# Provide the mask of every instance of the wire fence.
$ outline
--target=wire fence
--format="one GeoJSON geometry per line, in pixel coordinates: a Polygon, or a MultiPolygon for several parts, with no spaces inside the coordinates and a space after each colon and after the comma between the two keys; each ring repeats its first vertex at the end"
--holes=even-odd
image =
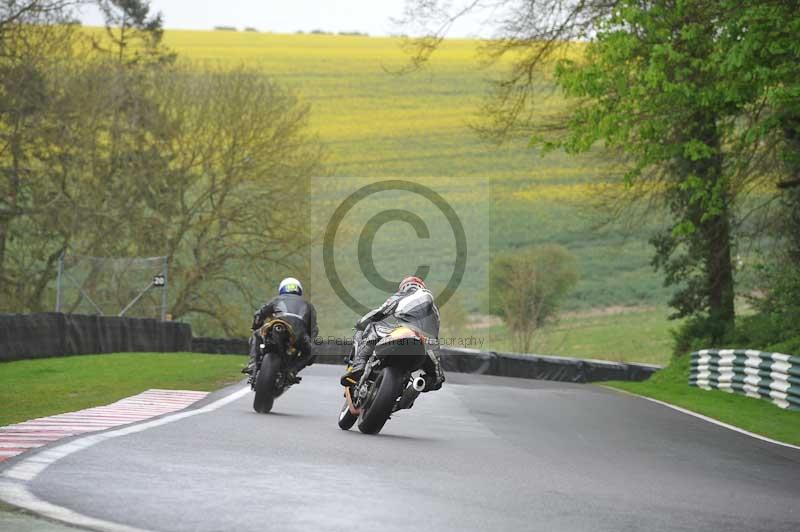
{"type": "Polygon", "coordinates": [[[167,318],[168,264],[166,257],[133,258],[113,258],[66,254],[61,257],[58,270],[56,300],[56,312],[136,317],[157,318],[163,320],[167,318]]]}

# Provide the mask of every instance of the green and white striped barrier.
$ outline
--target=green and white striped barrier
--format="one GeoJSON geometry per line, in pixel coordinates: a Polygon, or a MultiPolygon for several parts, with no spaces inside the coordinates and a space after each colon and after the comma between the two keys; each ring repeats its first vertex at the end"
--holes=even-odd
{"type": "Polygon", "coordinates": [[[730,392],[743,394],[749,397],[770,399],[774,404],[784,409],[800,410],[800,357],[778,353],[764,352],[754,350],[708,349],[692,353],[689,384],[705,389],[718,389],[730,392]]]}

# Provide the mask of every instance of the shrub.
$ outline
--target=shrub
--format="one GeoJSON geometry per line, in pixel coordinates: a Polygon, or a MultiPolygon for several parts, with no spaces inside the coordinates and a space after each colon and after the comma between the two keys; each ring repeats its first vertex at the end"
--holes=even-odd
{"type": "Polygon", "coordinates": [[[752,349],[767,351],[780,351],[785,348],[788,352],[800,353],[800,337],[794,328],[788,326],[785,317],[779,314],[762,312],[754,315],[741,317],[736,320],[735,327],[723,332],[721,340],[714,342],[709,318],[697,317],[689,320],[672,334],[675,341],[673,355],[680,356],[700,349],[711,348],[752,349]]]}
{"type": "Polygon", "coordinates": [[[556,319],[563,300],[578,281],[577,259],[563,246],[552,244],[526,250],[520,253],[499,255],[493,260],[490,270],[490,294],[489,309],[491,313],[502,317],[512,335],[512,344],[515,350],[528,352],[534,333],[549,321],[556,319]]]}
{"type": "Polygon", "coordinates": [[[798,336],[788,340],[778,343],[771,345],[764,349],[765,351],[778,352],[792,355],[796,356],[800,356],[800,336],[798,336]]]}

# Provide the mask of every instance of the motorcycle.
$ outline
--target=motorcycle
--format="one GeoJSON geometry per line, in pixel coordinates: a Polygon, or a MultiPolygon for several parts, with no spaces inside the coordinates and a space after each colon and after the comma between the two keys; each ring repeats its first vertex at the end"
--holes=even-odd
{"type": "Polygon", "coordinates": [[[268,413],[273,408],[274,400],[299,381],[296,376],[293,380],[289,370],[296,358],[301,356],[301,352],[296,346],[296,338],[289,323],[280,319],[272,319],[263,325],[259,331],[263,343],[259,346],[261,355],[257,360],[256,370],[250,380],[251,388],[255,393],[253,408],[257,413],[268,413]]]}
{"type": "MultiPolygon", "coordinates": [[[[358,430],[366,434],[378,434],[392,414],[400,410],[411,408],[420,393],[433,385],[434,377],[425,375],[421,369],[428,357],[427,350],[428,339],[420,333],[406,326],[398,326],[376,344],[374,352],[367,361],[364,371],[358,383],[351,386],[346,386],[344,391],[345,401],[340,411],[338,424],[341,429],[348,430],[358,421],[358,430]]],[[[357,347],[354,342],[349,359],[353,360],[357,347]]]]}

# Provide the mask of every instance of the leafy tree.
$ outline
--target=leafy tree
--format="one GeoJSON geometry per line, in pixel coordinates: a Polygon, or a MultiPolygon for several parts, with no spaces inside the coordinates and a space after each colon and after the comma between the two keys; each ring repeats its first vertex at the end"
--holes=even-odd
{"type": "Polygon", "coordinates": [[[722,70],[730,90],[748,101],[743,113],[747,126],[739,129],[737,145],[752,153],[757,162],[752,173],[756,179],[775,185],[786,208],[781,214],[787,222],[776,228],[787,240],[796,264],[800,265],[800,227],[796,213],[800,198],[800,95],[800,45],[796,36],[800,30],[800,1],[774,1],[760,2],[747,0],[740,2],[726,1],[727,9],[720,45],[724,52],[722,70]]]}
{"type": "Polygon", "coordinates": [[[165,172],[140,180],[138,195],[146,206],[139,234],[136,247],[138,254],[165,253],[174,272],[170,310],[175,318],[205,316],[209,325],[220,327],[228,335],[245,334],[248,323],[242,316],[251,312],[249,307],[264,298],[263,287],[276,265],[302,270],[309,245],[305,214],[311,176],[321,174],[322,152],[318,140],[308,132],[309,107],[299,102],[296,96],[256,71],[241,68],[227,72],[180,70],[166,73],[158,86],[158,102],[166,131],[154,151],[169,160],[165,172]]]}
{"type": "MultiPolygon", "coordinates": [[[[727,159],[726,142],[742,104],[741,95],[728,92],[719,65],[723,56],[718,45],[719,19],[726,14],[723,6],[707,0],[611,1],[510,0],[503,3],[496,38],[486,43],[485,51],[490,61],[508,57],[511,66],[495,85],[495,90],[486,107],[488,121],[481,131],[499,139],[524,131],[532,136],[533,144],[546,150],[562,149],[570,153],[584,152],[598,145],[619,156],[628,167],[624,180],[636,197],[647,197],[668,208],[672,220],[668,228],[653,239],[656,250],[653,264],[664,271],[666,284],[679,287],[671,303],[676,317],[704,316],[716,340],[721,338],[734,320],[734,295],[732,255],[734,211],[737,199],[732,166],[727,159]],[[554,82],[571,99],[568,113],[547,124],[535,113],[534,86],[548,79],[544,69],[555,65],[554,82]],[[581,44],[569,43],[569,39],[586,40],[581,44]],[[584,52],[575,59],[576,46],[584,52]]],[[[430,36],[418,46],[416,60],[423,59],[437,46],[430,36]]],[[[413,3],[423,12],[438,2],[413,3]]]]}
{"type": "Polygon", "coordinates": [[[556,78],[569,96],[584,99],[569,119],[567,135],[551,143],[546,137],[540,141],[546,146],[557,146],[573,152],[585,150],[602,140],[607,146],[624,150],[632,166],[624,178],[630,183],[646,183],[667,202],[674,220],[668,230],[655,238],[656,254],[653,264],[665,271],[667,284],[678,285],[680,289],[670,303],[677,310],[676,317],[706,314],[715,339],[721,339],[734,318],[734,304],[731,221],[735,199],[730,177],[726,171],[723,144],[725,119],[736,110],[738,102],[729,98],[717,67],[719,50],[715,38],[717,12],[705,1],[639,3],[622,1],[600,26],[596,39],[588,46],[586,62],[565,59],[558,62],[556,78]]]}
{"type": "Polygon", "coordinates": [[[561,304],[568,293],[578,281],[578,272],[575,257],[560,245],[546,245],[513,254],[500,255],[493,260],[490,270],[490,313],[502,317],[512,335],[512,344],[515,350],[522,352],[529,352],[534,334],[549,322],[556,319],[561,304]]]}
{"type": "MultiPolygon", "coordinates": [[[[124,35],[117,25],[113,38],[96,47],[86,46],[87,35],[68,23],[67,12],[29,15],[5,26],[3,47],[8,53],[0,58],[0,307],[4,311],[39,311],[51,308],[58,257],[67,250],[72,254],[116,257],[167,255],[170,263],[170,311],[176,319],[189,318],[207,333],[243,334],[251,306],[264,295],[259,291],[280,266],[296,268],[306,266],[308,245],[304,204],[308,197],[308,177],[321,174],[321,146],[308,131],[308,106],[259,72],[246,69],[219,71],[161,59],[169,55],[158,43],[159,24],[152,23],[144,2],[108,2],[107,8],[123,18],[124,35]]],[[[96,278],[89,274],[83,288],[92,294],[96,278]]]]}
{"type": "Polygon", "coordinates": [[[41,309],[40,305],[60,254],[66,244],[64,233],[54,219],[55,209],[62,198],[59,193],[58,183],[46,178],[48,170],[41,162],[39,154],[49,152],[51,140],[56,136],[54,118],[60,110],[55,107],[60,87],[49,74],[70,60],[70,51],[76,38],[75,28],[67,24],[69,13],[60,9],[69,2],[5,2],[0,5],[0,118],[0,299],[5,309],[41,309]]]}
{"type": "Polygon", "coordinates": [[[720,33],[721,47],[724,53],[721,69],[728,83],[728,89],[747,101],[741,121],[747,125],[738,129],[735,145],[753,160],[750,181],[760,185],[762,196],[777,196],[776,208],[762,208],[763,214],[767,219],[766,234],[771,238],[763,263],[756,265],[760,291],[753,303],[763,316],[753,319],[772,322],[776,337],[800,336],[797,317],[800,313],[800,229],[800,43],[797,38],[800,27],[800,1],[775,1],[759,2],[747,0],[739,2],[725,2],[727,9],[723,29],[720,33]]]}

